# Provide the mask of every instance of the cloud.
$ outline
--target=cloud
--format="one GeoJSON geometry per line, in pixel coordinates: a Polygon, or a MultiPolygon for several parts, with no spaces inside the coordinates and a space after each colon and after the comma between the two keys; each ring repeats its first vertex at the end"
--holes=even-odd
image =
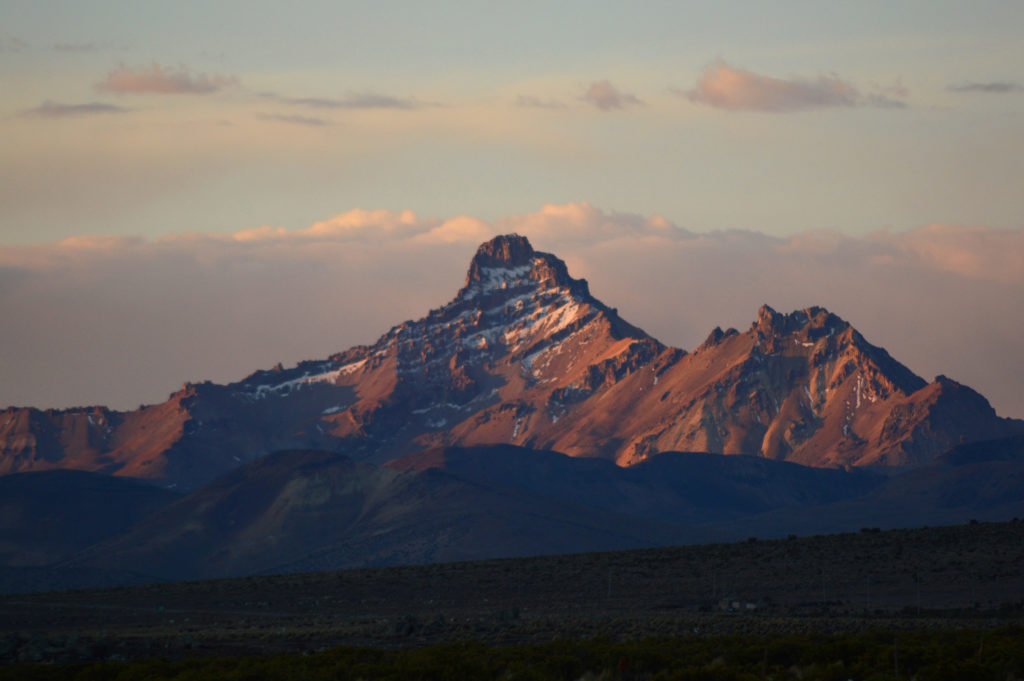
{"type": "Polygon", "coordinates": [[[907,108],[907,102],[880,94],[874,93],[865,96],[862,101],[865,106],[877,108],[902,109],[907,108]]]}
{"type": "Polygon", "coordinates": [[[633,95],[628,93],[623,93],[616,88],[607,80],[593,82],[579,99],[588,103],[603,111],[608,111],[625,108],[629,106],[642,106],[643,102],[633,95]]]}
{"type": "Polygon", "coordinates": [[[253,242],[259,241],[322,242],[348,243],[357,241],[382,244],[403,241],[476,244],[502,233],[518,233],[553,245],[566,246],[623,239],[656,239],[679,240],[695,238],[692,233],[677,227],[661,216],[646,217],[636,214],[604,211],[585,202],[560,205],[546,204],[538,212],[505,217],[489,222],[470,216],[460,216],[448,219],[424,218],[409,210],[399,211],[354,209],[298,230],[267,226],[235,232],[230,238],[236,241],[253,242]]]}
{"type": "Polygon", "coordinates": [[[29,44],[19,37],[6,33],[0,33],[0,54],[7,53],[18,53],[28,48],[29,44]]]}
{"type": "Polygon", "coordinates": [[[873,242],[887,247],[884,253],[879,255],[880,261],[903,266],[915,266],[950,273],[966,279],[995,281],[1024,286],[1024,230],[999,230],[985,227],[941,224],[931,224],[903,234],[878,233],[869,237],[873,242]]]}
{"type": "Polygon", "coordinates": [[[52,46],[53,50],[61,52],[82,53],[95,52],[105,48],[106,46],[91,42],[89,43],[57,43],[52,46]]]}
{"type": "Polygon", "coordinates": [[[487,222],[471,216],[460,216],[445,221],[438,225],[414,237],[415,241],[425,243],[481,243],[491,238],[495,235],[494,227],[487,222]]]}
{"type": "Polygon", "coordinates": [[[61,118],[86,116],[100,114],[123,113],[132,110],[127,108],[99,102],[93,102],[81,104],[65,104],[48,100],[40,105],[22,112],[22,116],[45,118],[61,118]]]}
{"type": "Polygon", "coordinates": [[[708,105],[717,108],[735,111],[789,112],[823,108],[864,106],[886,108],[903,108],[907,105],[897,97],[902,90],[862,95],[854,85],[836,75],[822,75],[815,78],[801,78],[783,79],[760,75],[747,70],[734,68],[719,59],[707,68],[698,80],[694,89],[675,92],[695,103],[708,105]]]}
{"type": "Polygon", "coordinates": [[[154,61],[148,68],[134,69],[123,65],[109,73],[107,77],[95,86],[102,91],[131,94],[153,93],[160,94],[211,94],[238,83],[235,77],[211,76],[204,74],[193,74],[187,66],[180,65],[175,69],[162,66],[154,61]]]}
{"type": "Polygon", "coordinates": [[[262,120],[281,122],[297,125],[319,127],[331,125],[328,121],[320,118],[295,115],[265,114],[260,113],[256,116],[262,120]]]}
{"type": "Polygon", "coordinates": [[[946,87],[948,91],[962,93],[979,93],[998,94],[1024,92],[1024,86],[1014,82],[999,81],[995,82],[968,82],[957,84],[952,84],[946,87]]]}
{"type": "Polygon", "coordinates": [[[1024,375],[1014,369],[1024,362],[1024,231],[936,223],[903,233],[883,231],[857,238],[831,232],[809,232],[783,238],[752,231],[698,233],[679,228],[663,217],[606,211],[587,203],[570,203],[488,221],[472,216],[433,218],[406,211],[353,209],[300,229],[266,226],[224,234],[187,233],[151,240],[114,236],[80,236],[58,242],[0,248],[0,318],[19,320],[0,335],[0,404],[51,406],[109,402],[121,408],[161,400],[185,380],[235,381],[256,369],[322,357],[360,343],[371,343],[393,325],[422,315],[450,299],[463,282],[469,260],[479,243],[498,233],[517,232],[528,236],[536,248],[562,256],[574,276],[588,278],[593,294],[662,341],[692,351],[715,326],[747,328],[764,302],[784,312],[821,304],[854,324],[869,339],[928,380],[942,372],[984,393],[1002,415],[1024,417],[1024,375]]]}
{"type": "Polygon", "coordinates": [[[350,110],[367,109],[386,109],[409,110],[422,108],[426,104],[413,98],[402,98],[370,92],[360,92],[358,93],[349,93],[343,98],[319,98],[311,97],[299,98],[287,97],[271,93],[261,93],[261,97],[282,103],[290,105],[316,109],[346,109],[350,110]]]}
{"type": "Polygon", "coordinates": [[[563,102],[553,99],[542,99],[534,96],[524,95],[518,95],[515,102],[515,106],[526,108],[532,108],[549,109],[553,110],[567,108],[563,102]]]}
{"type": "Polygon", "coordinates": [[[545,204],[539,212],[499,219],[495,224],[495,233],[519,233],[540,242],[561,246],[567,246],[598,241],[613,241],[627,239],[665,239],[673,241],[692,238],[692,234],[673,225],[661,216],[647,217],[636,214],[605,212],[586,202],[560,205],[545,204]]]}

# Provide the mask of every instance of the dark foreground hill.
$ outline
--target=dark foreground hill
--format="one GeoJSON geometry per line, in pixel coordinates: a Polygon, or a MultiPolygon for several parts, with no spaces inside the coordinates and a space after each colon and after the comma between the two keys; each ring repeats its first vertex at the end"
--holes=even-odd
{"type": "MultiPolygon", "coordinates": [[[[706,543],[710,542],[846,532],[868,526],[882,529],[1024,518],[1024,438],[961,446],[930,464],[887,476],[860,469],[819,469],[754,457],[668,452],[631,467],[509,445],[439,448],[378,466],[331,452],[301,450],[280,452],[248,464],[178,500],[165,491],[95,474],[51,472],[24,479],[37,484],[11,488],[33,500],[0,529],[6,563],[0,565],[0,592],[123,585],[147,582],[419,564],[706,543]],[[56,476],[63,486],[62,496],[49,501],[31,491],[56,476]],[[99,531],[113,515],[121,532],[99,531]],[[35,519],[53,534],[32,534],[35,519]]],[[[10,509],[18,493],[0,505],[10,509]]]]}
{"type": "Polygon", "coordinates": [[[111,589],[0,596],[0,659],[64,660],[113,656],[142,657],[310,651],[338,645],[415,646],[462,640],[509,643],[604,636],[619,640],[651,635],[694,637],[730,633],[763,634],[850,632],[993,627],[1022,621],[1024,598],[1024,523],[1017,521],[886,532],[871,528],[848,534],[620,552],[541,557],[151,585],[111,589]]]}
{"type": "Polygon", "coordinates": [[[93,544],[125,532],[139,520],[182,496],[177,493],[135,480],[73,470],[55,470],[17,474],[0,477],[0,566],[11,567],[41,566],[56,563],[93,544]]]}

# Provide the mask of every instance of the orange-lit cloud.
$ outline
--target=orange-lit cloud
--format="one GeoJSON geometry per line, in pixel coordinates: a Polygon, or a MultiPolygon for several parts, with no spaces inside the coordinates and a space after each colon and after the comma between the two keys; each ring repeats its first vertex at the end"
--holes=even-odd
{"type": "Polygon", "coordinates": [[[176,68],[165,67],[155,61],[147,68],[134,69],[126,66],[121,66],[110,73],[104,80],[97,84],[97,89],[109,92],[135,94],[145,93],[166,94],[210,94],[237,83],[237,78],[193,73],[187,66],[180,65],[176,68]]]}
{"type": "Polygon", "coordinates": [[[495,224],[496,233],[517,232],[537,241],[561,245],[573,243],[588,243],[624,239],[640,239],[655,237],[673,240],[689,238],[690,233],[676,227],[659,215],[649,218],[635,214],[607,213],[585,202],[560,205],[545,204],[539,212],[499,219],[495,224]]]}
{"type": "Polygon", "coordinates": [[[719,60],[709,66],[698,80],[694,88],[684,92],[676,91],[693,102],[727,110],[740,111],[788,112],[831,107],[868,106],[886,108],[903,108],[906,103],[882,92],[862,95],[854,85],[836,75],[822,75],[815,78],[801,78],[783,79],[760,75],[750,71],[731,67],[726,62],[719,60]]]}

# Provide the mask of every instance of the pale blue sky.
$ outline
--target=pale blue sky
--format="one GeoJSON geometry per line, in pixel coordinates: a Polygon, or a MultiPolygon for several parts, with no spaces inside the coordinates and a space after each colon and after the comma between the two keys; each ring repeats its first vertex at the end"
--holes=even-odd
{"type": "Polygon", "coordinates": [[[779,235],[826,228],[859,235],[887,227],[906,231],[932,222],[1020,228],[1019,197],[1024,141],[1024,3],[980,2],[555,2],[26,2],[3,0],[0,4],[0,180],[0,245],[46,241],[86,232],[156,236],[185,231],[232,231],[268,224],[297,228],[353,208],[409,209],[440,218],[469,214],[489,220],[538,210],[543,204],[585,201],[610,209],[661,215],[689,230],[751,229],[779,235]],[[777,85],[833,79],[857,93],[840,104],[804,104],[779,112],[745,108],[733,110],[686,98],[707,68],[716,63],[777,85]],[[213,92],[185,94],[99,87],[118,69],[139,75],[154,67],[195,80],[204,75],[218,84],[213,92]],[[585,95],[596,82],[625,98],[603,110],[585,95]],[[950,85],[987,86],[954,93],[950,85]]]}

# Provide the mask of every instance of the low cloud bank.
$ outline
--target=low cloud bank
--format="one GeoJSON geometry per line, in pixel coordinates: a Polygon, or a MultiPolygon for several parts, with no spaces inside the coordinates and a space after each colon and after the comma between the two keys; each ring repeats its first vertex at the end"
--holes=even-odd
{"type": "Polygon", "coordinates": [[[1024,417],[1024,346],[1024,231],[953,225],[928,225],[905,233],[877,232],[860,238],[815,231],[781,239],[754,231],[698,233],[679,228],[663,218],[604,211],[586,203],[545,206],[537,212],[487,221],[473,217],[427,218],[410,211],[352,210],[298,230],[267,226],[225,234],[184,233],[153,241],[119,236],[79,236],[53,243],[0,248],[0,314],[7,322],[0,338],[0,405],[55,407],[99,403],[124,408],[161,400],[185,380],[236,380],[256,369],[320,357],[356,344],[372,342],[394,324],[419,316],[450,299],[461,284],[476,245],[496,234],[514,232],[528,236],[537,248],[565,258],[573,276],[589,278],[592,293],[664,342],[691,350],[716,326],[746,328],[764,302],[783,312],[821,304],[854,324],[866,337],[928,380],[941,372],[984,393],[1002,415],[1024,417]]]}

